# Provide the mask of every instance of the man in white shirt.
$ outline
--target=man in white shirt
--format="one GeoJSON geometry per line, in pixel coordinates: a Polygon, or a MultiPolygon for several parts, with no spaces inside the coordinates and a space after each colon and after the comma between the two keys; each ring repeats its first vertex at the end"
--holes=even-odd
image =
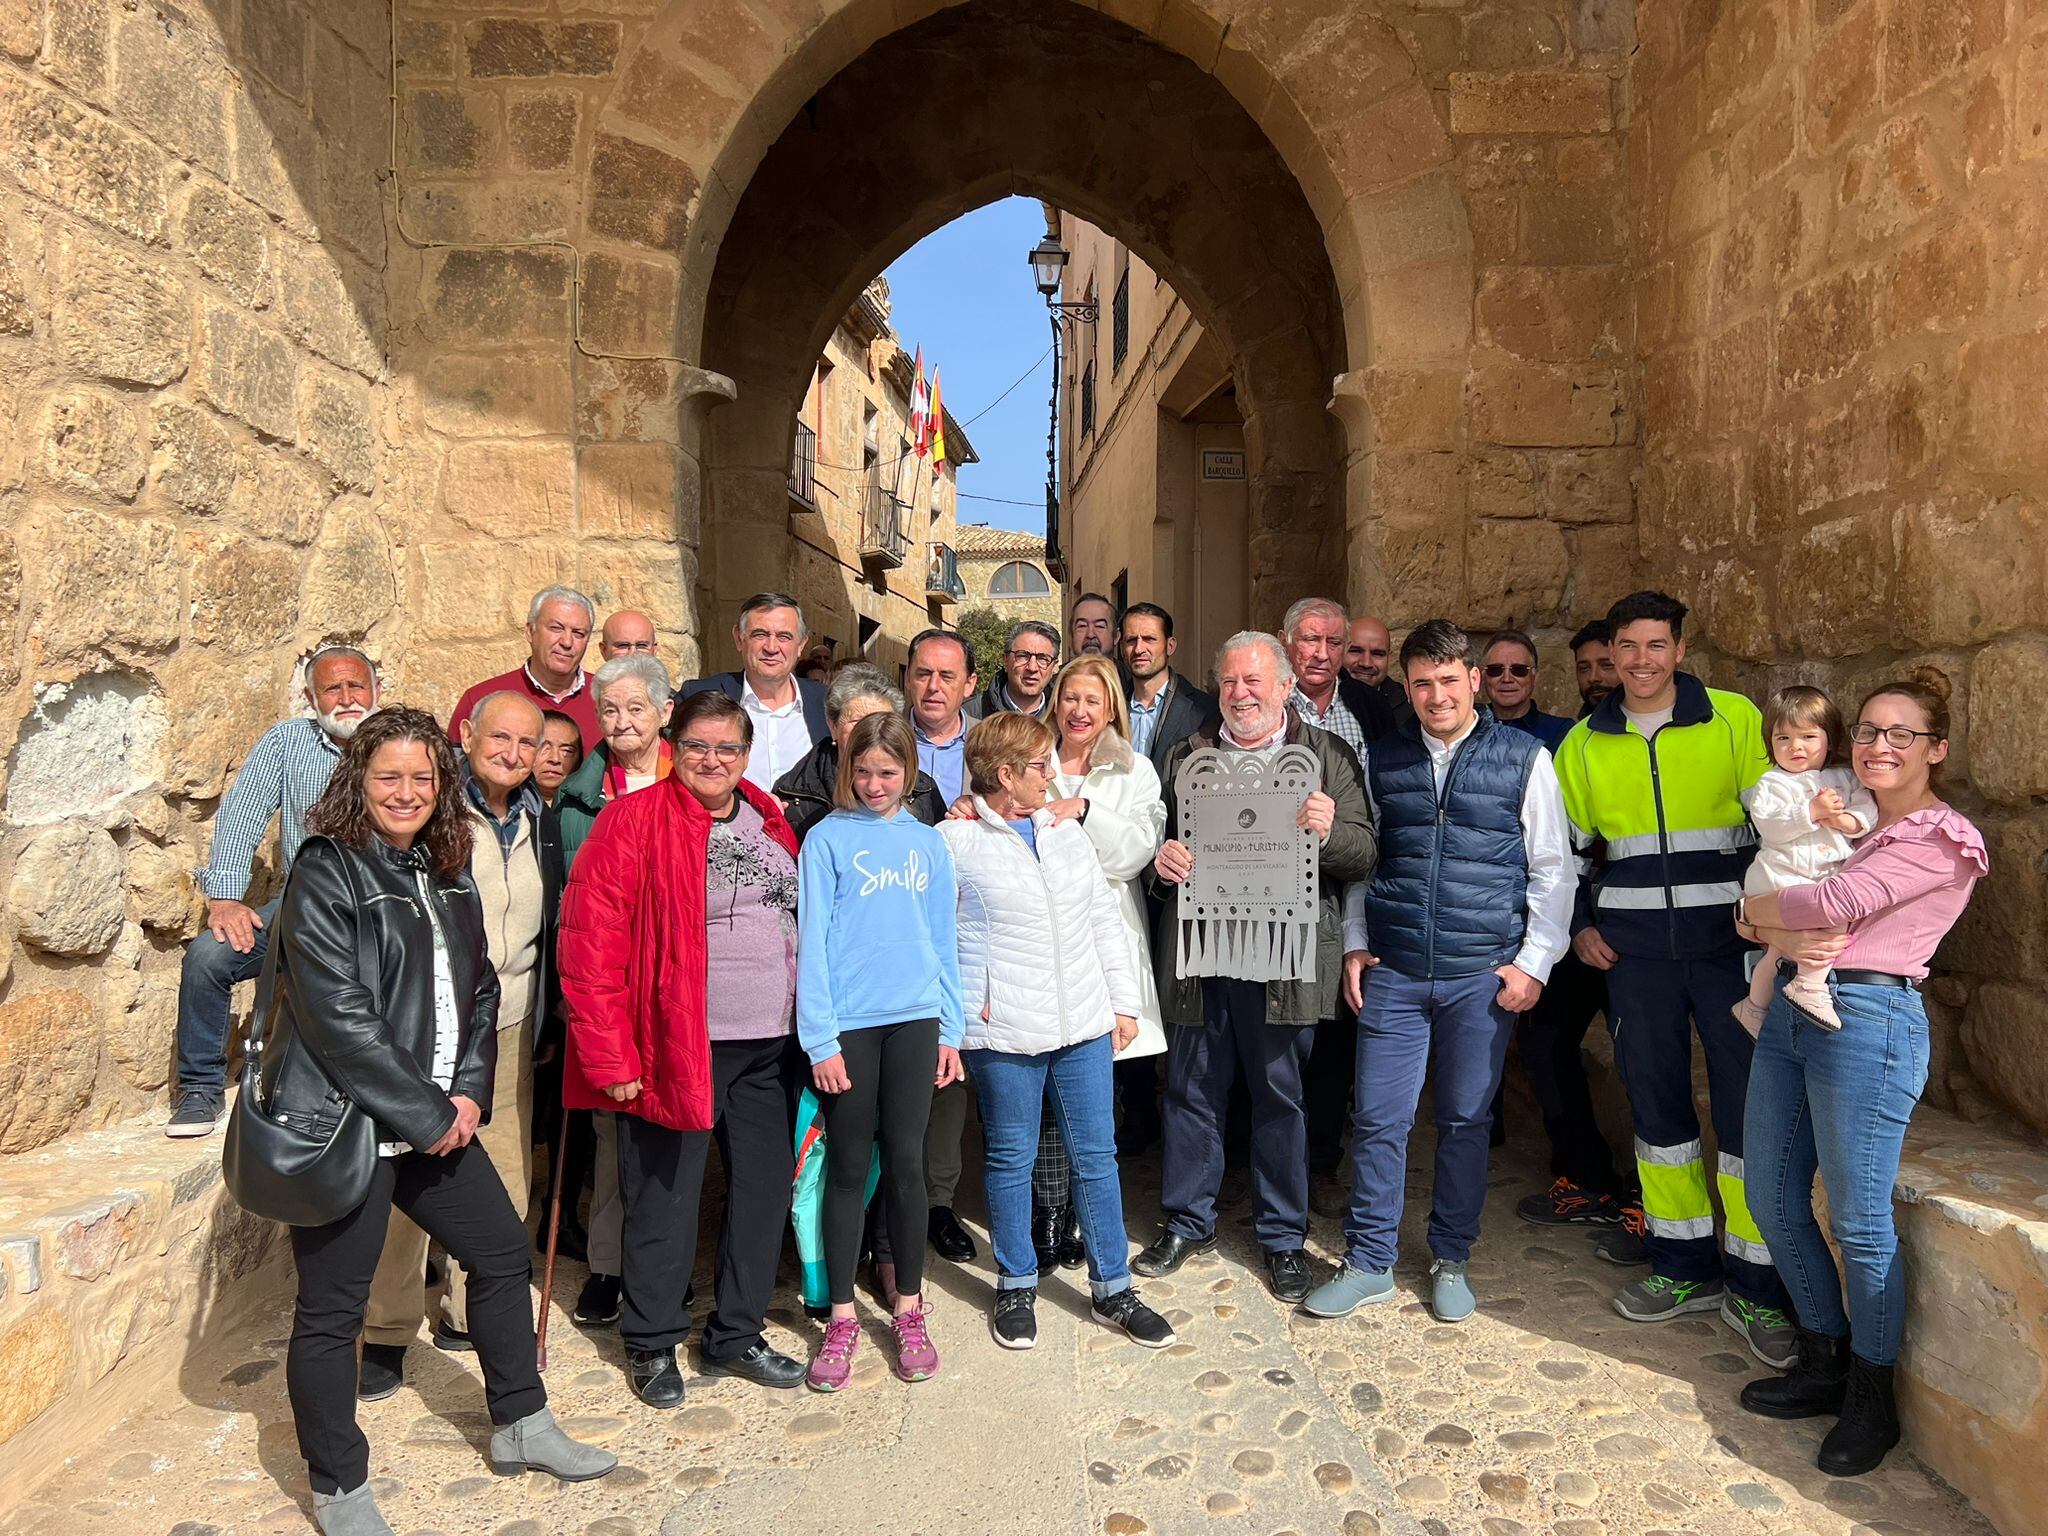
{"type": "Polygon", "coordinates": [[[774,784],[829,734],[823,682],[793,676],[810,635],[796,598],[783,593],[766,592],[750,597],[742,606],[732,635],[743,664],[739,670],[697,679],[682,686],[680,698],[713,688],[740,703],[753,723],[753,746],[744,778],[765,792],[772,793],[774,784]]]}
{"type": "Polygon", "coordinates": [[[1336,1317],[1391,1295],[1405,1185],[1407,1140],[1432,1056],[1438,1134],[1429,1240],[1432,1253],[1432,1309],[1441,1322],[1463,1321],[1477,1305],[1465,1272],[1485,1197],[1490,1111],[1516,1017],[1534,1006],[1553,965],[1566,949],[1575,887],[1562,794],[1549,754],[1532,734],[1500,727],[1480,705],[1481,678],[1471,637],[1448,620],[1432,620],[1416,628],[1401,645],[1400,666],[1418,719],[1374,745],[1366,780],[1381,852],[1372,879],[1346,890],[1345,991],[1359,1013],[1352,1151],[1354,1179],[1344,1264],[1304,1305],[1313,1316],[1336,1317]]]}

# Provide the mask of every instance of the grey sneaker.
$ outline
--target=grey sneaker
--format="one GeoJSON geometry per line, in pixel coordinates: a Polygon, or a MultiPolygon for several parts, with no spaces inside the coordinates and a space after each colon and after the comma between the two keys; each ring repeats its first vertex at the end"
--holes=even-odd
{"type": "Polygon", "coordinates": [[[173,1111],[166,1129],[166,1136],[175,1139],[203,1138],[212,1135],[225,1118],[225,1093],[220,1088],[195,1088],[178,1089],[175,1097],[173,1111]]]}
{"type": "Polygon", "coordinates": [[[1626,1267],[1649,1263],[1649,1253],[1644,1239],[1647,1229],[1646,1219],[1638,1198],[1622,1202],[1620,1225],[1601,1231],[1594,1245],[1596,1256],[1610,1263],[1626,1267]]]}
{"type": "Polygon", "coordinates": [[[1316,1289],[1301,1302],[1302,1309],[1311,1316],[1333,1318],[1345,1317],[1363,1305],[1388,1299],[1395,1293],[1391,1273],[1355,1269],[1347,1263],[1340,1266],[1333,1278],[1316,1289]]]}
{"type": "Polygon", "coordinates": [[[1476,1308],[1476,1299],[1467,1278],[1467,1263],[1438,1259],[1432,1265],[1432,1312],[1439,1321],[1447,1323],[1460,1322],[1470,1317],[1476,1308]]]}
{"type": "Polygon", "coordinates": [[[1723,1283],[1718,1280],[1690,1281],[1654,1274],[1623,1287],[1613,1300],[1614,1310],[1627,1319],[1642,1322],[1661,1322],[1689,1313],[1716,1310],[1721,1307],[1724,1294],[1723,1283]]]}
{"type": "Polygon", "coordinates": [[[369,1484],[365,1484],[347,1493],[329,1495],[316,1492],[312,1495],[315,1524],[323,1536],[397,1536],[392,1527],[384,1520],[373,1499],[369,1484]]]}
{"type": "Polygon", "coordinates": [[[1782,1310],[1752,1302],[1731,1292],[1725,1295],[1720,1307],[1721,1319],[1742,1338],[1756,1359],[1773,1369],[1788,1370],[1797,1360],[1797,1331],[1791,1320],[1782,1310]]]}
{"type": "Polygon", "coordinates": [[[617,1467],[617,1458],[613,1453],[572,1440],[560,1427],[545,1406],[534,1413],[494,1431],[489,1448],[489,1465],[500,1475],[513,1475],[530,1470],[544,1471],[567,1483],[602,1478],[617,1467]]]}

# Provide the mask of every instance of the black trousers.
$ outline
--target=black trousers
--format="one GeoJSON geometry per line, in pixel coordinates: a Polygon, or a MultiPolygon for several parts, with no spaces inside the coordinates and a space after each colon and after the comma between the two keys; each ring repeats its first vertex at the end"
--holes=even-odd
{"type": "Polygon", "coordinates": [[[706,1359],[729,1359],[761,1341],[790,1207],[793,1155],[786,1083],[792,1071],[789,1040],[776,1039],[711,1042],[713,1129],[682,1132],[625,1112],[618,1115],[620,1175],[623,1216],[621,1338],[631,1350],[652,1351],[676,1347],[689,1335],[691,1320],[683,1301],[695,1264],[702,1182],[709,1146],[715,1138],[726,1176],[726,1194],[715,1266],[714,1304],[700,1346],[706,1359]]]}
{"type": "Polygon", "coordinates": [[[1314,1042],[1303,1084],[1307,1124],[1308,1168],[1313,1178],[1329,1178],[1337,1175],[1343,1161],[1343,1136],[1351,1121],[1358,1032],[1356,1014],[1340,1001],[1338,1018],[1322,1020],[1314,1026],[1314,1042]]]}
{"type": "Polygon", "coordinates": [[[316,1493],[350,1492],[368,1481],[368,1442],[356,1423],[357,1341],[393,1207],[401,1211],[447,1251],[468,1274],[467,1313],[470,1333],[484,1375],[487,1406],[493,1424],[507,1425],[541,1410],[547,1400],[536,1365],[528,1235],[481,1143],[475,1141],[442,1158],[415,1152],[379,1159],[365,1203],[327,1226],[292,1228],[290,1236],[298,1283],[294,1322],[287,1358],[287,1384],[300,1446],[316,1493]]]}
{"type": "Polygon", "coordinates": [[[1610,1147],[1597,1124],[1581,1047],[1591,1022],[1608,1008],[1606,975],[1568,953],[1557,962],[1535,1008],[1524,1016],[1518,1030],[1521,1062],[1540,1109],[1551,1148],[1551,1171],[1593,1192],[1620,1195],[1630,1186],[1616,1171],[1610,1147]]]}
{"type": "Polygon", "coordinates": [[[824,1252],[831,1302],[850,1306],[861,1244],[867,1176],[877,1139],[881,1148],[881,1189],[886,1195],[886,1222],[899,1295],[920,1294],[929,1214],[923,1164],[924,1143],[936,1071],[939,1023],[933,1018],[853,1030],[841,1035],[841,1050],[850,1085],[846,1092],[820,1096],[826,1124],[827,1174],[823,1211],[824,1252]]]}

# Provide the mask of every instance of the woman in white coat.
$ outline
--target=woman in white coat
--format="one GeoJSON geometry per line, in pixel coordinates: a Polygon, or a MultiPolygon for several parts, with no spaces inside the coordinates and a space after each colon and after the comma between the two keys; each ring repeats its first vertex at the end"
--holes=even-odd
{"type": "Polygon", "coordinates": [[[1173,1342],[1172,1328],[1140,1301],[1132,1285],[1114,1141],[1112,1051],[1135,1037],[1140,989],[1112,891],[1079,820],[1057,820],[1047,807],[1056,743],[1050,727],[1027,716],[1001,713],[975,725],[964,749],[974,815],[941,823],[959,886],[957,931],[965,1032],[961,1048],[982,1118],[991,1238],[999,1279],[991,1333],[1007,1349],[1028,1349],[1036,1342],[1035,1301],[1039,1272],[1032,1242],[1030,1189],[1043,1115],[1048,1104],[1070,1150],[1095,1318],[1154,1348],[1173,1342]]]}
{"type": "MultiPolygon", "coordinates": [[[[1053,682],[1051,720],[1059,735],[1050,809],[1056,820],[1079,820],[1116,897],[1125,941],[1141,981],[1137,1036],[1117,1051],[1118,1061],[1162,1054],[1166,1045],[1150,950],[1148,911],[1138,877],[1155,856],[1164,833],[1166,812],[1156,770],[1130,746],[1128,706],[1116,668],[1105,656],[1084,655],[1069,663],[1053,682]]],[[[1046,1121],[1033,1174],[1034,1234],[1042,1272],[1054,1266],[1077,1267],[1082,1255],[1069,1158],[1052,1121],[1046,1121]]]]}

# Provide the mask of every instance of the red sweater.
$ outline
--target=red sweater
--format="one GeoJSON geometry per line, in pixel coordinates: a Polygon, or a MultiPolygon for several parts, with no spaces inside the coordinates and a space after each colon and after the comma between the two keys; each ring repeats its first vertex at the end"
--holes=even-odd
{"type": "Polygon", "coordinates": [[[573,694],[558,701],[535,685],[524,664],[509,672],[477,683],[466,691],[456,705],[449,724],[449,737],[460,746],[459,723],[468,718],[476,703],[485,696],[498,692],[512,692],[529,699],[544,710],[553,709],[567,715],[578,724],[585,756],[603,740],[596,716],[595,701],[589,674],[585,674],[573,694]]]}
{"type": "MultiPolygon", "coordinates": [[[[677,776],[607,803],[576,857],[563,898],[558,953],[569,1034],[563,1098],[568,1108],[621,1110],[677,1130],[710,1130],[712,1123],[710,1053],[705,1000],[707,968],[705,893],[710,815],[677,776]],[[637,1078],[642,1082],[639,1097],[623,1103],[612,1100],[605,1087],[637,1078]]],[[[795,857],[797,841],[773,797],[742,781],[737,790],[761,816],[769,836],[795,857]]]]}

